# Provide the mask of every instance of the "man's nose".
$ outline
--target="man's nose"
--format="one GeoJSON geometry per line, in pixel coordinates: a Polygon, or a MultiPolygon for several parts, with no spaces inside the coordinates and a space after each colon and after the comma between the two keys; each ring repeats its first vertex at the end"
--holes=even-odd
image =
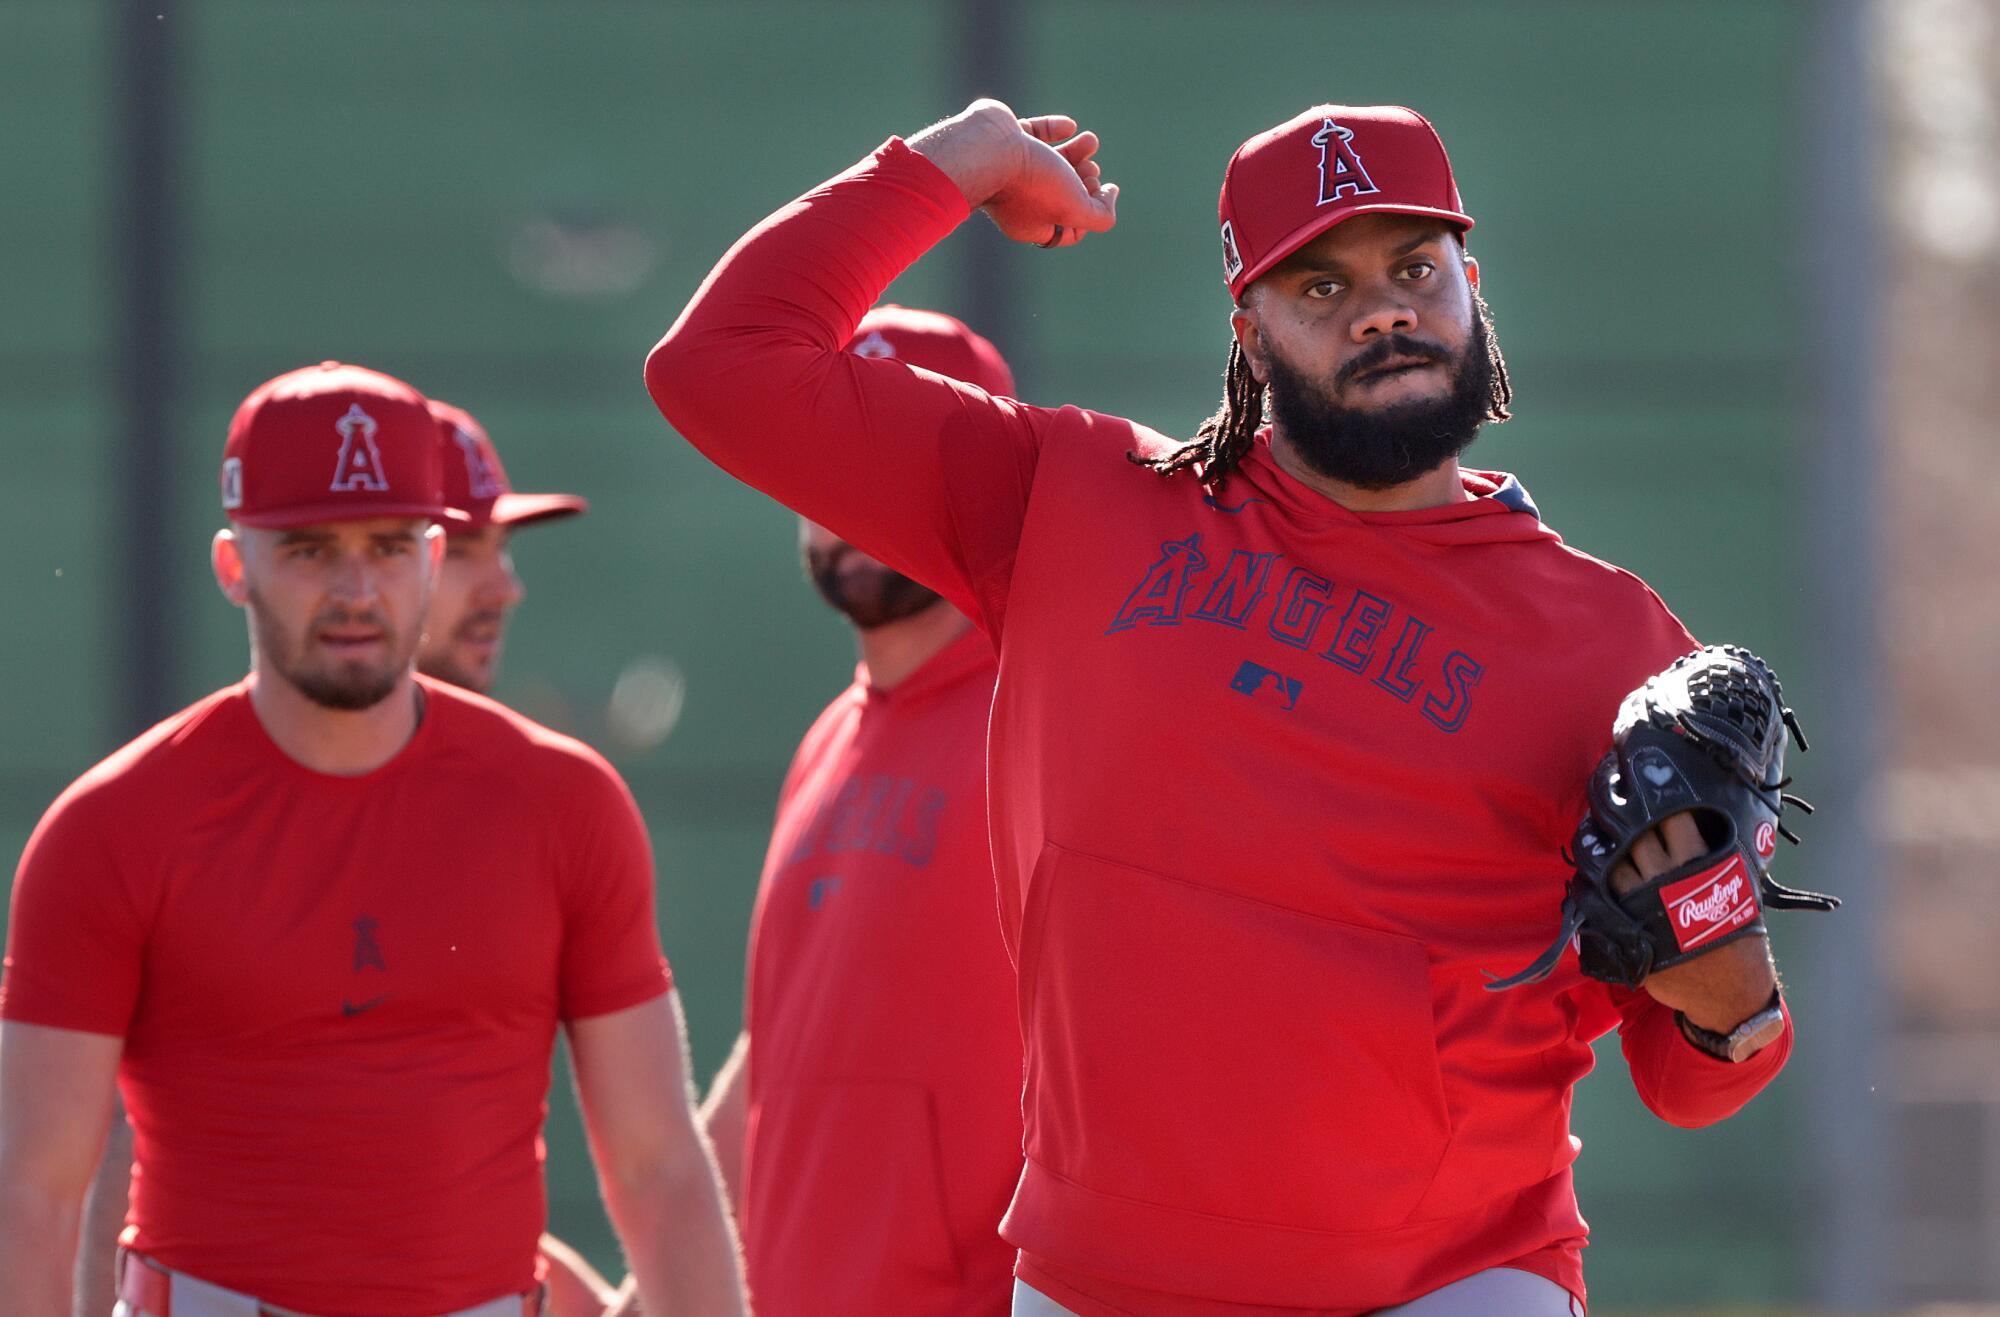
{"type": "Polygon", "coordinates": [[[481,602],[487,606],[508,609],[516,606],[525,598],[525,588],[510,558],[501,558],[483,578],[481,584],[481,602]]]}
{"type": "Polygon", "coordinates": [[[1381,336],[1396,333],[1414,333],[1419,322],[1415,310],[1402,298],[1386,294],[1380,297],[1351,323],[1351,336],[1356,343],[1364,343],[1381,336]]]}
{"type": "Polygon", "coordinates": [[[363,604],[371,601],[376,595],[378,584],[375,569],[364,557],[348,555],[342,557],[336,565],[329,582],[329,593],[336,599],[349,604],[363,604]]]}

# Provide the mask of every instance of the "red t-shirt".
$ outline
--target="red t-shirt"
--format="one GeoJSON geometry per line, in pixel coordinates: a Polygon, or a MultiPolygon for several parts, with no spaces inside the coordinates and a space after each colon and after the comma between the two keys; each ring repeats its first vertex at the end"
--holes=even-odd
{"type": "Polygon", "coordinates": [[[1164,451],[1172,441],[1131,421],[1073,408],[1043,409],[840,347],[878,293],[968,214],[962,194],[934,165],[893,139],[871,158],[769,217],[730,251],[647,362],[648,387],[673,426],[727,470],[951,599],[998,642],[1001,664],[989,737],[989,794],[1002,920],[1016,959],[1025,1054],[1026,1168],[1002,1232],[1023,1250],[1021,1275],[1080,1313],[1354,1313],[1398,1303],[1488,1267],[1515,1264],[1581,1292],[1584,1227],[1571,1183],[1570,1091],[1592,1064],[1590,1041],[1617,1026],[1638,1094],[1666,1120],[1699,1125],[1735,1112],[1784,1065],[1791,1036],[1738,1066],[1687,1045],[1666,1008],[1579,976],[1573,958],[1542,984],[1489,994],[1482,974],[1527,964],[1554,935],[1568,869],[1561,859],[1621,696],[1694,642],[1642,581],[1564,545],[1508,477],[1468,472],[1465,501],[1414,511],[1355,514],[1283,474],[1261,443],[1219,492],[1132,465],[1131,451],[1164,451]]]}
{"type": "Polygon", "coordinates": [[[996,671],[989,641],[970,630],[891,690],[877,690],[862,676],[825,711],[803,741],[785,783],[760,889],[752,936],[747,1007],[751,1044],[744,1236],[752,1292],[761,1317],[897,1314],[901,1317],[1000,1317],[1010,1310],[1014,1250],[997,1232],[1021,1169],[1021,1049],[1012,978],[997,917],[985,819],[983,744],[996,671]]]}
{"type": "Polygon", "coordinates": [[[658,997],[670,984],[654,924],[650,846],[633,801],[613,769],[588,748],[482,698],[425,679],[426,713],[408,745],[386,765],[358,778],[321,775],[285,756],[262,729],[244,683],[219,691],[152,729],[85,774],[43,816],[16,875],[0,1017],[125,1038],[119,1079],[136,1138],[128,1232],[136,1248],[168,1266],[292,1309],[405,1317],[455,1310],[530,1287],[545,1213],[540,1135],[557,1021],[613,1012],[658,997]]]}

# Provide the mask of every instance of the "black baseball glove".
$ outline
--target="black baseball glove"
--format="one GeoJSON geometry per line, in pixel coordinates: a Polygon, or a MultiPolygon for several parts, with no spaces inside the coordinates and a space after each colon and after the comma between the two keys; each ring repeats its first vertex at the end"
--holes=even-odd
{"type": "Polygon", "coordinates": [[[1767,876],[1778,838],[1799,841],[1781,820],[1786,804],[1811,813],[1811,805],[1783,791],[1787,731],[1807,750],[1806,740],[1769,667],[1749,650],[1733,646],[1709,646],[1684,656],[1626,697],[1614,722],[1612,746],[1589,781],[1587,811],[1564,855],[1575,869],[1564,896],[1562,929],[1548,951],[1520,973],[1487,983],[1488,990],[1503,990],[1546,978],[1574,937],[1584,975],[1635,988],[1652,973],[1697,957],[1740,938],[1766,933],[1761,906],[1828,911],[1840,905],[1836,898],[1782,887],[1767,876]],[[1620,896],[1613,892],[1609,876],[1639,838],[1673,814],[1691,812],[1709,850],[1620,896]]]}

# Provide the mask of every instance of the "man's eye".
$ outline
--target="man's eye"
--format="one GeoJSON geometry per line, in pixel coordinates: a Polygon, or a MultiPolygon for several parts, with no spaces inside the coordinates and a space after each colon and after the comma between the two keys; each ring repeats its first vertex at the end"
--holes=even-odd
{"type": "Polygon", "coordinates": [[[1405,276],[1414,281],[1426,279],[1435,272],[1435,265],[1429,262],[1417,262],[1406,268],[1405,276]]]}
{"type": "Polygon", "coordinates": [[[384,542],[377,545],[377,552],[383,556],[406,556],[412,551],[410,544],[400,541],[384,542]]]}
{"type": "Polygon", "coordinates": [[[1305,295],[1310,298],[1323,300],[1334,295],[1341,289],[1337,281],[1329,280],[1322,280],[1309,285],[1305,290],[1305,295]]]}

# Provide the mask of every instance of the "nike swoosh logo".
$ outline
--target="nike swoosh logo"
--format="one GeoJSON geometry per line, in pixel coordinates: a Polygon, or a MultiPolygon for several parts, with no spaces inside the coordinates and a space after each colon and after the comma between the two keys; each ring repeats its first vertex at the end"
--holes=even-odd
{"type": "Polygon", "coordinates": [[[368,1001],[357,1004],[348,1002],[343,998],[342,1009],[343,1017],[351,1017],[360,1015],[374,1008],[386,1000],[387,993],[368,1001]]]}
{"type": "Polygon", "coordinates": [[[1253,504],[1265,503],[1269,501],[1259,497],[1251,497],[1246,499],[1240,504],[1233,506],[1221,503],[1213,494],[1204,494],[1203,501],[1212,509],[1232,514],[1238,514],[1253,504]]]}

